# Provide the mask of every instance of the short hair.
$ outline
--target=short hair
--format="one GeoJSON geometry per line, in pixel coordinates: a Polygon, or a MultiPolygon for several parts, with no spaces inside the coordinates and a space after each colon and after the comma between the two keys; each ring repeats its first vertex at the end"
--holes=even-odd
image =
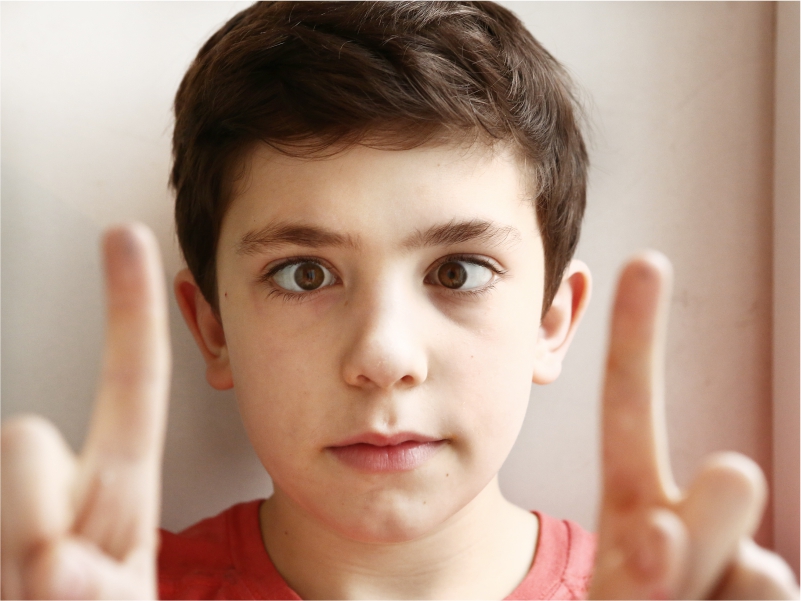
{"type": "Polygon", "coordinates": [[[175,115],[171,184],[176,194],[175,216],[178,239],[186,261],[205,299],[219,311],[215,258],[222,220],[234,193],[238,168],[256,143],[262,142],[294,157],[332,153],[359,143],[390,149],[408,149],[425,144],[470,139],[510,145],[525,171],[544,247],[545,275],[542,316],[549,308],[577,246],[586,199],[587,154],[579,126],[580,110],[568,72],[543,48],[512,12],[491,2],[258,2],[234,16],[202,46],[179,86],[174,105],[175,115]]]}

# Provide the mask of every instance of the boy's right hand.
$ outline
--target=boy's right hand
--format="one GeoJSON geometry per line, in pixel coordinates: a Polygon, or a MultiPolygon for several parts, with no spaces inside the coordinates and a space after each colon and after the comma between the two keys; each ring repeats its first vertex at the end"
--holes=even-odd
{"type": "Polygon", "coordinates": [[[94,412],[83,452],[76,458],[54,426],[40,417],[24,416],[10,419],[2,428],[2,598],[12,598],[155,598],[161,467],[170,373],[170,349],[165,287],[157,242],[151,232],[140,224],[108,230],[103,243],[107,291],[107,334],[102,373],[94,412]]]}

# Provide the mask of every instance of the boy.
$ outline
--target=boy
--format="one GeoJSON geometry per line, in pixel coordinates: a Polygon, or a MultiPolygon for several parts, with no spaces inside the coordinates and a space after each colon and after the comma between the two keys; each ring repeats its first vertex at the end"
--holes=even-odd
{"type": "MultiPolygon", "coordinates": [[[[178,302],[206,360],[212,386],[234,387],[249,435],[277,490],[266,503],[236,507],[180,536],[163,534],[159,579],[164,596],[438,597],[577,596],[587,592],[593,541],[576,527],[517,509],[502,500],[495,477],[520,427],[531,381],[552,382],[589,297],[589,273],[580,262],[571,262],[583,209],[585,158],[567,83],[558,66],[507,11],[491,5],[256,5],[236,17],[210,40],[185,78],[176,100],[175,169],[178,232],[189,267],[175,278],[178,302]]],[[[152,245],[139,230],[120,230],[107,237],[110,317],[106,376],[84,458],[77,468],[47,426],[35,421],[12,423],[4,433],[4,504],[16,523],[3,525],[3,595],[152,596],[154,533],[168,353],[152,245]]],[[[736,541],[751,532],[759,516],[763,483],[743,458],[724,456],[709,464],[687,498],[680,501],[662,470],[660,430],[649,414],[658,396],[659,312],[668,276],[663,259],[646,254],[624,270],[615,316],[605,399],[605,490],[593,592],[597,596],[696,596],[713,594],[795,595],[768,557],[736,541]]]]}

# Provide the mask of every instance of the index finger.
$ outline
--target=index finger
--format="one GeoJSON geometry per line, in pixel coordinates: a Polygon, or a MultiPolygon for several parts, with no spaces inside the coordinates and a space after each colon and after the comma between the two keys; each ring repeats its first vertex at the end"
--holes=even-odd
{"type": "Polygon", "coordinates": [[[77,517],[73,530],[88,538],[119,559],[141,544],[154,545],[159,512],[161,461],[165,432],[170,370],[170,349],[165,285],[157,241],[151,231],[143,225],[133,224],[110,229],[104,234],[103,249],[107,295],[107,315],[106,338],[99,389],[88,436],[81,459],[76,494],[77,517]]]}
{"type": "Polygon", "coordinates": [[[107,323],[103,365],[95,410],[85,452],[98,453],[136,461],[156,455],[160,457],[163,440],[170,371],[170,355],[165,283],[157,241],[150,230],[138,223],[109,229],[103,239],[107,296],[107,323]]]}
{"type": "Polygon", "coordinates": [[[645,504],[666,504],[675,494],[676,488],[670,472],[664,416],[664,354],[668,308],[672,279],[672,268],[666,257],[654,251],[647,251],[632,258],[622,270],[614,304],[602,404],[602,470],[604,507],[624,509],[645,504]]]}

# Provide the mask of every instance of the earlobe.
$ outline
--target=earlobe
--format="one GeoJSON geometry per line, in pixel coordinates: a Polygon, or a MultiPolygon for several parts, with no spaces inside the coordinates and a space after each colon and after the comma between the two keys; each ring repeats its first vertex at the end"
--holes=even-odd
{"type": "Polygon", "coordinates": [[[178,305],[187,324],[207,364],[206,378],[210,385],[218,390],[225,390],[233,387],[233,381],[224,331],[219,319],[201,292],[190,271],[185,268],[176,274],[174,282],[174,289],[178,305]]]}
{"type": "Polygon", "coordinates": [[[535,365],[532,380],[535,384],[547,384],[553,382],[561,372],[562,362],[588,304],[591,293],[591,277],[588,267],[582,261],[572,260],[566,270],[561,284],[550,307],[542,320],[536,345],[535,365]]]}

